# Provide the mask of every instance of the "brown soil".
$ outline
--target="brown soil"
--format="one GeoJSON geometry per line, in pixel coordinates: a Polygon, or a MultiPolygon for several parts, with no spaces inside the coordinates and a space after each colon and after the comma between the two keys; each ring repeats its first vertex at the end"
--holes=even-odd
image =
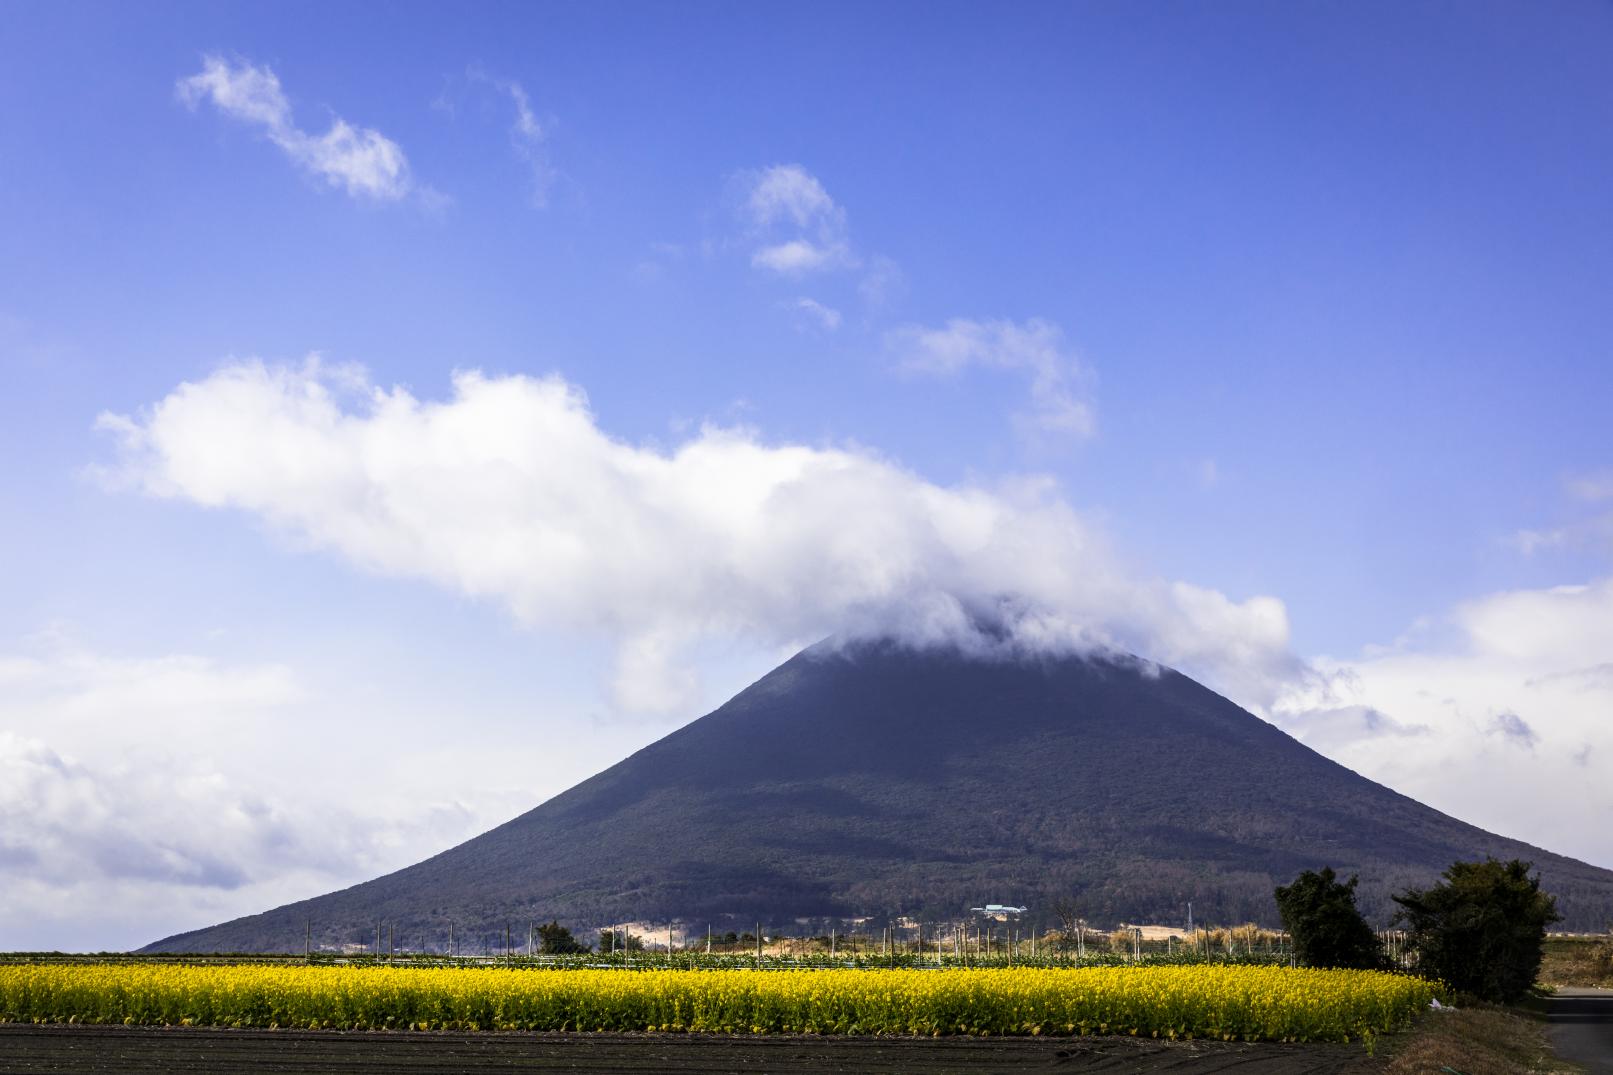
{"type": "Polygon", "coordinates": [[[789,1073],[807,1071],[965,1073],[1028,1072],[1168,1072],[1172,1075],[1381,1075],[1385,1062],[1368,1058],[1364,1046],[1164,1041],[1113,1037],[1046,1039],[910,1038],[587,1034],[334,1032],[0,1024],[0,1073],[196,1072],[445,1073],[487,1068],[516,1071],[789,1073]]]}

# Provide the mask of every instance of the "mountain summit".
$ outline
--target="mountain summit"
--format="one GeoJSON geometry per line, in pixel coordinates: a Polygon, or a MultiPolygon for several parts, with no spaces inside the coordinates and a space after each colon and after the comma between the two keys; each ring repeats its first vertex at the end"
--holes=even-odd
{"type": "Polygon", "coordinates": [[[810,648],[774,670],[721,707],[504,825],[408,868],[348,889],[156,942],[145,951],[259,951],[299,949],[311,921],[315,944],[364,943],[386,921],[403,945],[441,947],[453,922],[463,945],[490,944],[506,925],[553,918],[582,929],[630,921],[680,921],[695,927],[852,918],[956,920],[984,901],[1027,905],[1048,924],[1053,900],[1071,897],[1090,922],[1182,921],[1190,899],[1198,923],[1276,922],[1273,887],[1312,867],[1361,874],[1359,899],[1368,918],[1387,923],[1392,890],[1429,884],[1452,861],[1490,855],[1532,860],[1572,928],[1601,928],[1613,914],[1613,873],[1468,825],[1349,771],[1182,674],[1130,659],[1104,656],[997,660],[881,642],[810,648]]]}

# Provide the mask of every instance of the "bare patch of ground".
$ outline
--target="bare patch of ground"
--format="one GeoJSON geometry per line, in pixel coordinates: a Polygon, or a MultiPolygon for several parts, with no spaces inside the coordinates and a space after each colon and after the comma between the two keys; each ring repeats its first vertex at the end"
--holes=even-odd
{"type": "Polygon", "coordinates": [[[864,1072],[988,1073],[1029,1072],[1164,1072],[1173,1075],[1383,1075],[1385,1061],[1371,1059],[1362,1045],[1180,1042],[1114,1037],[1060,1038],[914,1038],[588,1034],[335,1032],[0,1024],[0,1073],[205,1072],[446,1073],[485,1068],[514,1071],[574,1071],[598,1073],[695,1072],[725,1073],[864,1072]]]}

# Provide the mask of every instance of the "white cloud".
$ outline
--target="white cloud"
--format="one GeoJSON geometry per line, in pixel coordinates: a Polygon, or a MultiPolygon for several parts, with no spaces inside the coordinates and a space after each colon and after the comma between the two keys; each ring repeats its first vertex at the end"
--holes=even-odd
{"type": "Polygon", "coordinates": [[[782,222],[803,229],[819,226],[827,219],[843,223],[843,211],[836,205],[819,180],[797,164],[773,166],[754,174],[745,205],[746,210],[754,224],[759,227],[768,227],[782,222]]]}
{"type": "Polygon", "coordinates": [[[200,100],[210,100],[224,115],[260,127],[267,137],[303,169],[352,195],[384,200],[399,200],[416,189],[402,147],[372,128],[356,128],[337,116],[323,135],[311,135],[293,124],[291,107],[274,72],[266,66],[230,62],[216,55],[205,56],[201,72],[178,81],[176,88],[181,99],[193,109],[200,100]]]}
{"type": "Polygon", "coordinates": [[[751,258],[752,266],[782,275],[797,276],[830,268],[853,267],[858,263],[851,251],[844,212],[831,198],[818,179],[797,164],[785,164],[739,176],[743,192],[741,215],[745,218],[754,247],[751,258]]]}
{"type": "Polygon", "coordinates": [[[1286,615],[1280,602],[1266,597],[1237,602],[1202,587],[1137,577],[1045,479],[1008,480],[995,486],[937,486],[863,449],[767,444],[751,431],[707,426],[670,450],[630,445],[600,430],[580,390],[560,379],[456,374],[452,399],[422,402],[401,388],[356,387],[314,362],[296,368],[241,361],[176,389],[142,416],[102,418],[122,438],[117,476],[150,494],[249,512],[311,547],[328,550],[369,571],[427,580],[456,592],[502,603],[521,622],[600,632],[619,641],[618,701],[635,709],[688,704],[692,688],[679,656],[702,638],[743,638],[759,646],[802,642],[832,631],[894,633],[916,641],[951,640],[982,648],[998,644],[975,629],[981,615],[1004,622],[1010,646],[1066,649],[1114,644],[1199,672],[1258,705],[1288,668],[1286,615]]]}
{"type": "Polygon", "coordinates": [[[886,333],[886,344],[902,369],[914,373],[953,378],[971,367],[1005,370],[1029,376],[1031,407],[1017,419],[1031,431],[1089,437],[1096,432],[1095,415],[1083,387],[1090,378],[1076,356],[1068,349],[1058,326],[1039,318],[1020,323],[1004,320],[981,321],[953,318],[937,329],[910,324],[886,333]]]}
{"type": "Polygon", "coordinates": [[[1457,607],[1443,619],[1455,637],[1445,644],[1407,642],[1354,660],[1320,659],[1314,663],[1321,675],[1289,689],[1272,710],[1277,722],[1344,764],[1405,793],[1483,827],[1605,865],[1613,865],[1613,833],[1604,822],[1613,812],[1613,789],[1590,759],[1613,757],[1613,577],[1585,585],[1498,593],[1457,607]],[[1384,718],[1375,726],[1337,726],[1365,708],[1384,718]]]}
{"type": "Polygon", "coordinates": [[[796,239],[755,250],[752,255],[752,265],[759,268],[766,268],[784,275],[796,275],[821,268],[831,262],[837,255],[834,248],[818,245],[804,239],[796,239]]]}

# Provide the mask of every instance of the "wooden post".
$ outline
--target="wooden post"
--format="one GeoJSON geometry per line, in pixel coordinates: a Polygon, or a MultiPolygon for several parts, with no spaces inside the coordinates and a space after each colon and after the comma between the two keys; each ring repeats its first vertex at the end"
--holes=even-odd
{"type": "Polygon", "coordinates": [[[756,956],[757,966],[759,967],[762,956],[762,933],[759,920],[756,926],[756,956]]]}

